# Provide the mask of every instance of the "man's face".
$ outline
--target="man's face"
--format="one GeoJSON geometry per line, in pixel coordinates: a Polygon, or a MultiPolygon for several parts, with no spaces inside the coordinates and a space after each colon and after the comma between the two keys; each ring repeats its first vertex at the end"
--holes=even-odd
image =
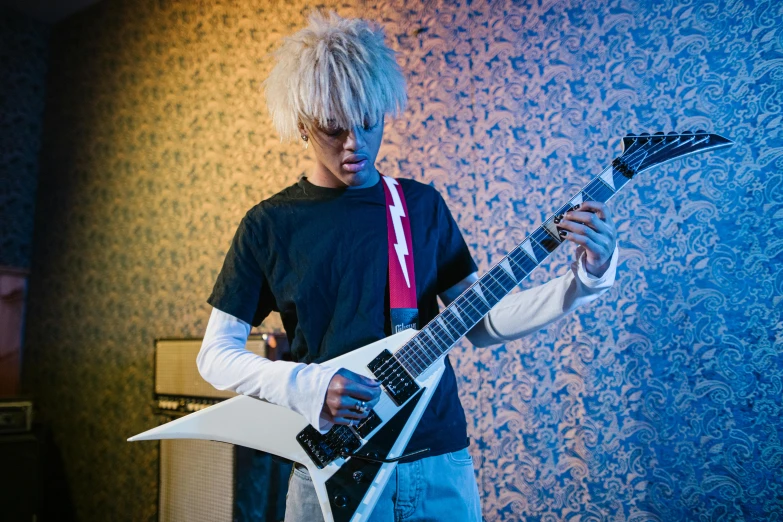
{"type": "Polygon", "coordinates": [[[344,129],[334,126],[321,127],[315,124],[308,135],[316,157],[317,165],[311,181],[330,187],[361,187],[372,184],[378,179],[375,163],[382,139],[384,127],[384,117],[374,122],[365,119],[364,126],[357,126],[352,129],[344,129]]]}

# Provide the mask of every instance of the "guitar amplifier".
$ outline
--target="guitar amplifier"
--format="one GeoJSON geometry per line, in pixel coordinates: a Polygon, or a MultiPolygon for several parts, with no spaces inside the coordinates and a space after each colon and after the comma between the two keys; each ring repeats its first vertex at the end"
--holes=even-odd
{"type": "MultiPolygon", "coordinates": [[[[234,392],[218,390],[202,378],[197,368],[196,359],[202,343],[202,339],[160,339],[155,341],[155,408],[161,413],[168,415],[180,415],[194,412],[236,395],[234,392]]],[[[267,357],[267,343],[271,339],[272,344],[278,345],[277,334],[252,335],[247,339],[246,349],[261,356],[267,357]]]]}
{"type": "Polygon", "coordinates": [[[0,399],[0,435],[4,434],[28,432],[31,430],[33,414],[33,406],[31,401],[27,401],[16,399],[0,399]]]}
{"type": "MultiPolygon", "coordinates": [[[[159,522],[205,522],[278,521],[283,519],[288,475],[292,465],[267,454],[250,449],[220,442],[188,439],[160,440],[159,495],[159,522]]],[[[232,392],[218,390],[203,379],[197,369],[196,358],[202,343],[202,339],[160,339],[155,341],[155,372],[153,409],[170,420],[202,409],[236,395],[232,392]]],[[[287,339],[283,334],[250,335],[246,345],[247,350],[271,359],[278,359],[287,351],[287,339]]]]}

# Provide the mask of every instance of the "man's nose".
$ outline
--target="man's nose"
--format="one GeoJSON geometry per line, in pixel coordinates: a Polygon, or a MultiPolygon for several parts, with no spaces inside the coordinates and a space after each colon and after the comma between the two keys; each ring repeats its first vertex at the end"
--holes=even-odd
{"type": "Polygon", "coordinates": [[[365,143],[365,139],[364,130],[361,126],[353,126],[349,131],[346,140],[345,144],[345,148],[349,150],[360,150],[365,143]]]}

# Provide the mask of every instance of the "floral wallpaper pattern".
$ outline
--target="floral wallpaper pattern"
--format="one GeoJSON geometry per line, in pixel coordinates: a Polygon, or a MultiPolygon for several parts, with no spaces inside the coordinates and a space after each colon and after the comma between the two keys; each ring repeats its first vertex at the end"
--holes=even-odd
{"type": "MultiPolygon", "coordinates": [[[[783,520],[783,355],[783,241],[783,115],[783,3],[775,1],[667,0],[657,1],[453,1],[324,3],[346,16],[360,15],[382,22],[409,81],[410,105],[404,117],[388,123],[378,166],[385,173],[419,179],[441,189],[483,271],[617,154],[623,134],[705,128],[737,141],[730,151],[682,159],[637,177],[612,204],[622,252],[617,284],[592,305],[521,341],[483,350],[460,344],[451,356],[459,377],[486,520],[594,521],[729,520],[783,520]]],[[[201,337],[209,315],[208,296],[238,222],[248,208],[291,183],[312,166],[312,157],[299,144],[281,145],[270,124],[259,87],[271,67],[271,53],[283,37],[302,26],[310,5],[300,2],[155,2],[102,2],[53,28],[42,162],[26,347],[25,383],[54,429],[80,520],[154,520],[156,513],[157,450],[153,443],[125,443],[125,438],[156,424],[150,406],[153,340],[157,337],[201,337]]],[[[564,272],[573,250],[562,250],[526,284],[535,285],[564,272]]]]}

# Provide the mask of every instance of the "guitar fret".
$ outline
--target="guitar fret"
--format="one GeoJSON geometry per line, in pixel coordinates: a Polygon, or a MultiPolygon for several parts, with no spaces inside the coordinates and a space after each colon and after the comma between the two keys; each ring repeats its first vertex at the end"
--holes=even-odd
{"type": "Polygon", "coordinates": [[[539,243],[532,233],[528,238],[533,249],[534,254],[537,261],[539,262],[548,257],[550,252],[539,243]],[[538,249],[535,248],[538,247],[538,249]]]}
{"type": "Polygon", "coordinates": [[[486,280],[483,277],[478,283],[478,285],[481,290],[481,295],[490,307],[493,307],[499,300],[499,299],[492,290],[491,285],[491,281],[486,280]]]}
{"type": "Polygon", "coordinates": [[[428,336],[424,329],[420,333],[418,342],[423,348],[431,359],[432,362],[430,364],[438,359],[439,353],[432,344],[434,342],[428,336]]]}
{"type": "Polygon", "coordinates": [[[538,266],[538,263],[528,255],[520,245],[512,251],[508,258],[514,263],[515,274],[519,282],[523,280],[529,275],[529,273],[538,266]],[[517,272],[517,270],[523,272],[521,276],[517,272]]]}
{"type": "MultiPolygon", "coordinates": [[[[414,369],[412,368],[413,363],[404,351],[405,350],[400,350],[394,354],[395,359],[397,360],[402,367],[409,371],[414,369]]],[[[394,370],[394,366],[389,364],[389,369],[394,370]]],[[[392,376],[392,380],[396,377],[392,376]]]]}
{"type": "Polygon", "coordinates": [[[415,372],[420,373],[428,367],[431,362],[426,362],[423,358],[416,350],[408,350],[404,348],[398,351],[403,353],[403,355],[407,356],[409,360],[411,360],[417,367],[415,372]]]}
{"type": "Polygon", "coordinates": [[[389,364],[389,368],[393,372],[390,374],[386,374],[391,376],[387,381],[389,384],[396,385],[406,380],[406,376],[400,372],[400,368],[404,372],[411,374],[415,373],[415,369],[409,365],[407,359],[403,350],[400,350],[391,357],[399,363],[399,367],[395,368],[393,364],[389,364]],[[393,371],[397,369],[396,373],[393,371]]]}
{"type": "Polygon", "coordinates": [[[491,307],[484,296],[480,285],[474,285],[470,290],[474,296],[478,297],[478,303],[486,306],[486,310],[478,309],[475,302],[470,302],[471,306],[475,308],[482,316],[488,312],[491,307]]]}
{"type": "Polygon", "coordinates": [[[432,364],[435,359],[426,347],[425,345],[423,350],[421,346],[421,341],[419,338],[419,334],[412,339],[412,344],[411,349],[417,353],[425,362],[425,368],[432,364]]]}
{"type": "Polygon", "coordinates": [[[452,334],[449,327],[443,323],[443,319],[436,317],[434,322],[440,327],[441,331],[445,332],[448,337],[448,342],[449,346],[458,340],[460,336],[455,338],[452,334]]]}
{"type": "Polygon", "coordinates": [[[559,247],[562,242],[557,234],[553,235],[548,232],[543,226],[540,226],[532,235],[544,248],[547,252],[547,255],[555,250],[559,247]]]}
{"type": "Polygon", "coordinates": [[[530,260],[529,256],[520,249],[515,249],[509,257],[510,262],[512,263],[512,267],[518,280],[521,281],[527,277],[537,265],[537,264],[530,260]]]}
{"type": "MultiPolygon", "coordinates": [[[[459,301],[460,311],[464,311],[464,314],[468,316],[471,320],[473,324],[477,323],[480,318],[482,317],[484,312],[475,306],[474,302],[470,299],[474,295],[472,289],[468,289],[464,295],[459,301]],[[474,317],[474,315],[478,315],[478,317],[474,317]]],[[[480,300],[476,300],[476,302],[480,302],[480,300]]]]}
{"type": "Polygon", "coordinates": [[[425,334],[429,336],[432,341],[437,353],[438,353],[439,345],[438,347],[439,342],[443,342],[441,340],[436,338],[434,330],[430,327],[428,327],[422,330],[425,334]]]}
{"type": "MultiPolygon", "coordinates": [[[[547,219],[541,227],[551,239],[555,240],[559,244],[563,242],[559,235],[559,230],[556,223],[554,222],[555,216],[561,212],[559,212],[547,219]]],[[[562,208],[567,208],[566,206],[562,208]]]]}
{"type": "Polygon", "coordinates": [[[494,278],[499,282],[503,291],[507,293],[516,286],[517,282],[512,277],[512,276],[502,264],[498,264],[491,272],[495,272],[494,278]]]}
{"type": "Polygon", "coordinates": [[[432,329],[433,334],[437,336],[440,341],[444,343],[444,349],[449,348],[455,341],[450,334],[448,330],[443,328],[444,327],[436,322],[433,322],[430,328],[432,329]]]}
{"type": "MultiPolygon", "coordinates": [[[[506,292],[505,286],[501,283],[500,279],[503,273],[502,267],[499,271],[497,266],[489,270],[486,275],[483,279],[491,279],[491,283],[494,283],[500,289],[501,293],[506,292]]],[[[486,285],[488,287],[492,286],[488,281],[486,285]]],[[[491,288],[491,290],[495,290],[497,289],[491,288]]],[[[491,292],[495,295],[495,291],[491,292]]]]}
{"type": "Polygon", "coordinates": [[[615,191],[604,182],[599,176],[587,184],[582,192],[587,194],[592,201],[605,202],[609,200],[615,191]]]}
{"type": "Polygon", "coordinates": [[[630,180],[617,169],[613,168],[612,171],[612,176],[614,183],[614,185],[617,192],[620,189],[630,180]]]}
{"type": "Polygon", "coordinates": [[[438,321],[437,317],[432,324],[433,333],[434,331],[438,336],[439,339],[441,336],[438,332],[435,331],[435,327],[438,327],[439,331],[445,335],[442,336],[446,341],[446,348],[448,348],[457,341],[451,334],[448,328],[445,327],[442,322],[438,321]]]}
{"type": "Polygon", "coordinates": [[[599,183],[599,187],[594,193],[595,200],[603,203],[607,201],[614,194],[614,190],[600,178],[596,178],[599,183]]]}
{"type": "Polygon", "coordinates": [[[420,373],[425,370],[431,363],[422,351],[415,349],[412,343],[413,339],[400,349],[398,353],[401,352],[408,354],[411,358],[415,358],[415,360],[422,362],[419,364],[420,368],[416,370],[416,375],[420,373]]]}
{"type": "Polygon", "coordinates": [[[430,361],[429,365],[437,359],[437,357],[430,358],[432,354],[426,345],[420,337],[421,333],[415,337],[414,337],[413,341],[421,351],[423,349],[427,356],[430,361]]]}
{"type": "Polygon", "coordinates": [[[452,306],[457,310],[460,315],[466,317],[469,321],[468,326],[475,325],[478,321],[478,319],[473,317],[473,313],[465,306],[470,304],[466,298],[462,297],[456,301],[452,306]]]}
{"type": "Polygon", "coordinates": [[[512,287],[516,285],[518,281],[515,279],[515,275],[507,255],[499,264],[498,266],[501,267],[507,278],[509,278],[513,283],[512,287]]]}
{"type": "MultiPolygon", "coordinates": [[[[524,268],[519,265],[516,260],[509,255],[509,260],[513,270],[514,270],[515,276],[520,281],[524,280],[529,273],[529,271],[525,271],[524,268]]],[[[525,258],[529,259],[526,255],[525,258]]]]}
{"type": "Polygon", "coordinates": [[[457,327],[463,327],[467,332],[467,325],[463,322],[461,318],[456,312],[456,311],[449,308],[446,308],[441,314],[445,321],[454,329],[453,320],[449,319],[449,315],[458,321],[457,327]]]}

